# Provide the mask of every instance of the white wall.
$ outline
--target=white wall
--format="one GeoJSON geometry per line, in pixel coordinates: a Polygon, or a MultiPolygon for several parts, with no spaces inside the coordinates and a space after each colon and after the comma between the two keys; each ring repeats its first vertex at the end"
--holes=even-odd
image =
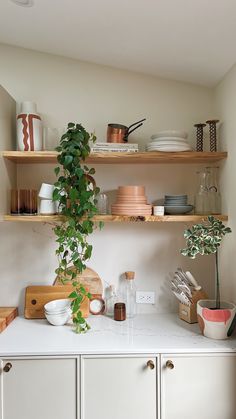
{"type": "MultiPolygon", "coordinates": [[[[27,50],[0,45],[0,82],[13,96],[18,103],[24,100],[36,101],[45,125],[53,127],[62,127],[69,121],[81,122],[89,130],[95,130],[99,140],[105,139],[106,126],[108,122],[117,122],[129,124],[143,117],[147,118],[146,125],[131,138],[143,146],[151,134],[161,129],[186,129],[190,134],[190,141],[194,141],[193,124],[214,116],[213,92],[209,89],[188,84],[165,80],[130,72],[117,70],[51,55],[38,53],[27,50]]],[[[141,308],[145,311],[156,310],[160,312],[175,310],[177,306],[168,289],[167,279],[170,272],[181,266],[191,269],[208,291],[212,291],[213,276],[212,259],[207,257],[193,262],[179,255],[179,250],[184,244],[182,234],[185,224],[107,224],[102,232],[96,232],[91,240],[94,245],[94,251],[90,266],[94,268],[107,283],[117,283],[121,274],[126,270],[136,270],[138,288],[149,290],[155,290],[157,294],[157,306],[141,308]]],[[[2,223],[0,228],[4,243],[0,243],[1,265],[0,292],[0,304],[16,304],[23,301],[23,289],[27,284],[51,283],[54,278],[54,271],[56,264],[54,253],[55,245],[50,226],[2,223]]],[[[184,166],[153,165],[147,166],[105,166],[97,166],[97,183],[106,191],[113,191],[121,184],[145,184],[149,201],[160,198],[166,193],[188,193],[191,201],[195,191],[197,167],[188,165],[184,166]]],[[[29,166],[18,167],[18,186],[39,187],[41,181],[53,181],[52,166],[29,166]]]]}
{"type": "Polygon", "coordinates": [[[236,212],[236,190],[235,186],[236,170],[236,140],[235,142],[236,133],[236,66],[234,66],[215,89],[215,98],[218,115],[222,123],[221,134],[222,147],[228,151],[228,160],[223,164],[221,179],[221,184],[222,200],[224,204],[224,210],[229,216],[229,220],[228,224],[232,229],[233,233],[227,236],[224,240],[224,244],[221,250],[221,257],[220,261],[221,271],[222,296],[229,301],[236,301],[236,288],[234,259],[236,252],[236,220],[235,216],[236,212]]]}

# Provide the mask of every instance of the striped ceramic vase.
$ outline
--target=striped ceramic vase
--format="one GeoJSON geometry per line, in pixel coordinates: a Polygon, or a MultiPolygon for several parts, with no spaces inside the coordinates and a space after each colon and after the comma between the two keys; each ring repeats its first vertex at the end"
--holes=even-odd
{"type": "Polygon", "coordinates": [[[22,102],[21,107],[21,112],[17,116],[17,147],[19,151],[39,151],[43,149],[43,141],[42,124],[41,117],[37,113],[37,108],[35,103],[27,101],[28,102],[22,102]]]}

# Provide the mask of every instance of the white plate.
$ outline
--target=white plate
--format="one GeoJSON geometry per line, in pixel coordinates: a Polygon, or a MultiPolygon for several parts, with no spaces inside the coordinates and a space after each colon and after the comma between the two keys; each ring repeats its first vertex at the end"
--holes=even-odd
{"type": "Polygon", "coordinates": [[[188,135],[189,134],[185,131],[179,130],[181,131],[175,130],[164,130],[166,131],[161,131],[157,133],[152,135],[151,138],[152,139],[164,137],[179,137],[187,139],[188,135]]]}
{"type": "Polygon", "coordinates": [[[150,144],[160,144],[166,142],[179,143],[177,144],[187,143],[188,145],[188,140],[186,138],[176,137],[162,137],[160,138],[155,138],[151,139],[150,144]]]}
{"type": "Polygon", "coordinates": [[[148,146],[146,147],[147,151],[164,151],[168,152],[185,151],[190,151],[192,150],[190,146],[181,146],[175,145],[177,146],[164,146],[156,147],[148,146]]]}

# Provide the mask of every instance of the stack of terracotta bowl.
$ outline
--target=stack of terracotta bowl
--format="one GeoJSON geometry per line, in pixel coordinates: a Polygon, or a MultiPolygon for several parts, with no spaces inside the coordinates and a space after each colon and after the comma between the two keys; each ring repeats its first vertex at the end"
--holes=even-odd
{"type": "Polygon", "coordinates": [[[141,216],[146,216],[151,215],[152,211],[152,206],[147,203],[147,199],[145,195],[145,186],[118,186],[118,192],[117,199],[116,203],[111,206],[112,214],[117,215],[141,216]]]}

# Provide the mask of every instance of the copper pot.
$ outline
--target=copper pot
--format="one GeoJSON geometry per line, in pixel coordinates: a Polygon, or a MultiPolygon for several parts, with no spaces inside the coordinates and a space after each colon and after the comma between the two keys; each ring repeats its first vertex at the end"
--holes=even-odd
{"type": "Polygon", "coordinates": [[[142,122],[146,120],[145,118],[141,120],[135,123],[134,123],[128,127],[124,125],[115,123],[109,123],[107,129],[107,142],[116,143],[123,143],[127,142],[129,134],[135,130],[143,125],[143,123],[142,122]],[[133,130],[129,128],[134,127],[133,130]]]}

